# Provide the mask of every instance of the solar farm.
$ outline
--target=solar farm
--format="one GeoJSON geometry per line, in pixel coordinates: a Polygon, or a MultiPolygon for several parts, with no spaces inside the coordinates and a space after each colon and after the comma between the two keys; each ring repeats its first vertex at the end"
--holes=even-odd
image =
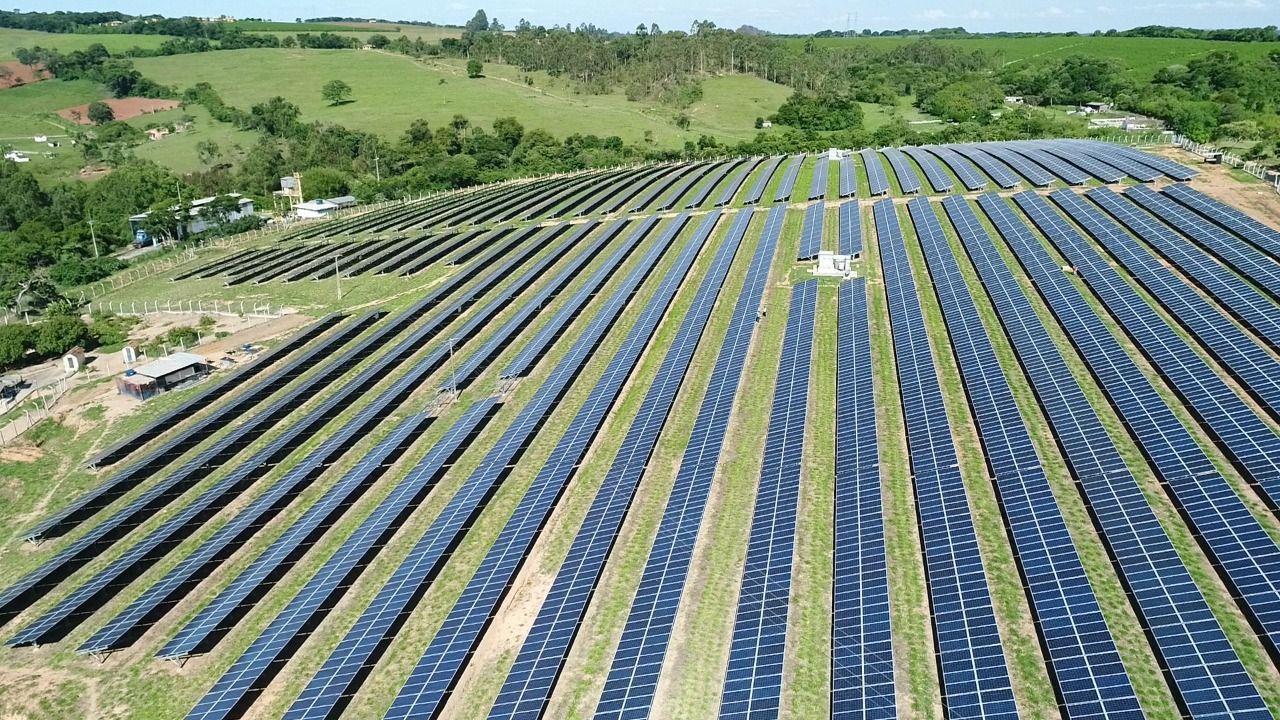
{"type": "Polygon", "coordinates": [[[1280,230],[1206,193],[1188,155],[1077,139],[893,148],[646,165],[481,186],[299,226],[188,262],[165,276],[173,288],[212,286],[256,296],[344,282],[411,289],[317,314],[247,366],[195,384],[145,420],[108,432],[81,461],[94,472],[86,488],[54,494],[9,527],[0,568],[0,701],[10,701],[43,674],[81,678],[101,717],[316,718],[833,718],[1274,718],[1280,706],[1280,230]],[[839,272],[816,272],[834,256],[839,272]]]}

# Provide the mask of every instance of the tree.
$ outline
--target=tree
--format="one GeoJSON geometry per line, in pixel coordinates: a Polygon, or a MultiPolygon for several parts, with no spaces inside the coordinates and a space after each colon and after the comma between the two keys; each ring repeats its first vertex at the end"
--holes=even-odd
{"type": "Polygon", "coordinates": [[[471,19],[464,25],[464,32],[469,33],[480,33],[489,31],[490,24],[487,15],[483,9],[479,9],[471,19]]]}
{"type": "Polygon", "coordinates": [[[317,167],[302,172],[302,186],[308,199],[325,198],[343,195],[349,191],[349,179],[345,174],[336,169],[324,167],[317,167]]]}
{"type": "Polygon", "coordinates": [[[201,163],[207,166],[214,166],[221,156],[221,150],[217,143],[211,140],[201,140],[196,145],[196,149],[198,157],[201,163]]]}
{"type": "Polygon", "coordinates": [[[11,368],[20,365],[25,356],[27,351],[33,347],[35,340],[33,327],[19,323],[0,325],[0,368],[11,368]]]}
{"type": "Polygon", "coordinates": [[[90,121],[97,125],[102,125],[114,120],[114,112],[111,107],[106,103],[99,100],[89,104],[87,111],[87,115],[90,121]]]}
{"type": "Polygon", "coordinates": [[[368,38],[367,43],[372,47],[380,50],[385,48],[390,44],[390,40],[386,35],[380,34],[374,34],[368,38]]]}
{"type": "Polygon", "coordinates": [[[61,314],[48,317],[37,325],[35,337],[35,350],[43,356],[54,356],[62,354],[79,345],[83,345],[89,338],[88,327],[79,317],[61,314]]]}
{"type": "Polygon", "coordinates": [[[352,92],[352,88],[342,80],[335,79],[326,83],[322,89],[322,97],[332,105],[339,105],[350,101],[348,99],[352,92]]]}
{"type": "Polygon", "coordinates": [[[466,68],[467,74],[469,78],[478,78],[482,77],[483,65],[481,61],[475,58],[472,58],[467,61],[466,68]]]}

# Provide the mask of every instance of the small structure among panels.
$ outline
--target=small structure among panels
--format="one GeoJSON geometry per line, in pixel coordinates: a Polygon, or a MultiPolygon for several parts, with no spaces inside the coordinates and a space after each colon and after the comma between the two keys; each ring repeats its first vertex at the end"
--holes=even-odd
{"type": "Polygon", "coordinates": [[[160,359],[127,370],[114,381],[119,392],[139,400],[145,400],[162,392],[173,389],[204,376],[209,372],[211,368],[204,357],[189,352],[176,352],[160,359]]]}

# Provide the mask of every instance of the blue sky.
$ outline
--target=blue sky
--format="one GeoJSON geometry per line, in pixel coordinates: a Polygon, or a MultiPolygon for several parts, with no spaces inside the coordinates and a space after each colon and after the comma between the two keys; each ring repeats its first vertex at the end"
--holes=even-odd
{"type": "Polygon", "coordinates": [[[842,29],[846,27],[881,29],[963,26],[974,31],[1022,30],[1083,31],[1154,24],[1220,28],[1270,25],[1280,21],[1280,0],[1011,0],[990,0],[960,3],[942,0],[897,0],[886,5],[882,2],[855,3],[832,0],[797,0],[782,2],[767,0],[682,2],[659,0],[649,3],[619,3],[594,0],[559,0],[553,3],[516,0],[479,5],[455,0],[425,4],[408,0],[278,0],[267,5],[257,0],[134,0],[125,4],[104,0],[54,1],[40,10],[117,10],[133,13],[160,13],[168,16],[225,14],[287,20],[297,17],[338,16],[371,16],[462,24],[480,7],[510,27],[523,17],[542,25],[588,22],[613,30],[626,31],[641,23],[657,22],[663,29],[687,29],[693,20],[708,19],[726,28],[749,24],[778,33],[809,33],[825,28],[842,29]]]}

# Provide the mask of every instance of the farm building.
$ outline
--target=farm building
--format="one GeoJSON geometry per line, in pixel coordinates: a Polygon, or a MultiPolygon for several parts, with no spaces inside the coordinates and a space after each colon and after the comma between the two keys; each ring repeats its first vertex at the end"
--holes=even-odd
{"type": "MultiPolygon", "coordinates": [[[[180,232],[183,236],[200,233],[222,222],[233,221],[252,215],[255,211],[253,201],[236,193],[231,193],[226,196],[236,200],[236,210],[221,217],[211,217],[204,210],[220,196],[211,196],[191,201],[187,209],[189,219],[180,232]]],[[[140,247],[153,243],[142,223],[151,215],[149,211],[129,217],[130,226],[134,236],[134,245],[140,247]]],[[[175,215],[179,212],[178,207],[174,206],[175,215]]]]}
{"type": "Polygon", "coordinates": [[[296,205],[294,211],[299,219],[318,219],[329,215],[341,209],[355,205],[357,201],[354,197],[349,195],[325,199],[315,199],[296,205]]]}
{"type": "Polygon", "coordinates": [[[192,353],[178,352],[135,368],[127,370],[125,374],[116,378],[117,391],[140,400],[145,400],[160,393],[174,388],[208,373],[210,368],[204,357],[192,353]]]}

